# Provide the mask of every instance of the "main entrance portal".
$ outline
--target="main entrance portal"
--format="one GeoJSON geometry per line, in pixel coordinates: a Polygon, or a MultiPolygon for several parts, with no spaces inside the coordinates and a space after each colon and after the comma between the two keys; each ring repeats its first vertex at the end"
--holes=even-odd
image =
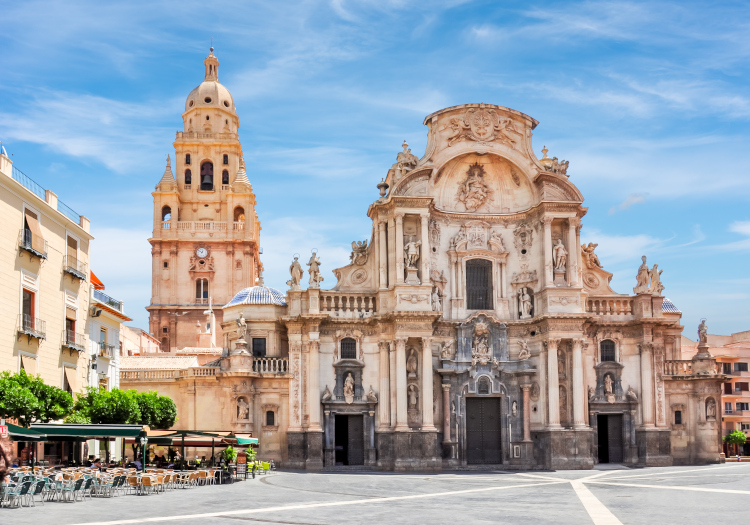
{"type": "Polygon", "coordinates": [[[364,440],[363,415],[341,415],[337,414],[335,417],[335,461],[336,465],[364,465],[364,440]]]}
{"type": "Polygon", "coordinates": [[[466,414],[467,418],[466,433],[467,437],[466,441],[467,459],[468,464],[498,464],[502,462],[501,449],[500,398],[491,398],[466,398],[466,414]]]}
{"type": "Polygon", "coordinates": [[[598,441],[598,458],[600,463],[619,463],[623,462],[623,420],[622,415],[600,415],[597,415],[598,441]]]}

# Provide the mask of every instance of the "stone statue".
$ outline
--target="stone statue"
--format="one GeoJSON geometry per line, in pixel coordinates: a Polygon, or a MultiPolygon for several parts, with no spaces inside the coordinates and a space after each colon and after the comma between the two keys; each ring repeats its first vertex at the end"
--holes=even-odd
{"type": "Polygon", "coordinates": [[[249,405],[246,400],[242,397],[240,397],[237,402],[237,420],[247,420],[249,417],[249,405]]]}
{"type": "Polygon", "coordinates": [[[291,279],[286,282],[287,285],[289,285],[292,291],[297,291],[301,290],[300,282],[303,276],[303,269],[302,269],[297,256],[295,256],[293,261],[289,268],[291,279]]]}
{"type": "Polygon", "coordinates": [[[405,263],[407,268],[418,268],[416,266],[420,256],[419,253],[419,248],[421,245],[421,241],[412,240],[404,246],[404,257],[405,263]]]}
{"type": "Polygon", "coordinates": [[[322,402],[327,402],[331,400],[332,398],[332,394],[328,386],[326,385],[324,392],[321,399],[322,402]]]}
{"type": "Polygon", "coordinates": [[[367,401],[371,403],[375,403],[379,400],[378,399],[372,388],[372,386],[370,386],[367,396],[367,401]]]}
{"type": "Polygon", "coordinates": [[[484,182],[485,168],[477,162],[469,167],[466,178],[459,186],[457,197],[458,200],[463,203],[467,211],[476,211],[487,199],[490,195],[491,191],[488,185],[484,182]]]}
{"type": "Polygon", "coordinates": [[[319,283],[324,280],[324,279],[320,273],[320,260],[317,256],[317,253],[313,252],[309,261],[306,265],[310,267],[308,271],[310,276],[309,281],[309,288],[319,288],[319,283]]]}
{"type": "Polygon", "coordinates": [[[583,259],[586,263],[589,268],[603,268],[598,257],[594,252],[594,250],[599,245],[594,243],[590,243],[587,245],[582,245],[581,247],[583,254],[583,259]]]}
{"type": "Polygon", "coordinates": [[[633,289],[635,294],[645,293],[649,292],[649,278],[650,276],[649,269],[646,263],[647,259],[645,255],[642,258],[642,263],[639,268],[636,278],[637,280],[637,286],[633,289]]]}
{"type": "Polygon", "coordinates": [[[407,171],[414,168],[418,162],[418,158],[412,154],[408,144],[405,140],[402,145],[403,151],[397,154],[397,162],[401,168],[407,171]]]}
{"type": "Polygon", "coordinates": [[[593,399],[595,394],[595,390],[594,387],[590,386],[588,388],[588,396],[589,400],[591,400],[593,399]]]}
{"type": "Polygon", "coordinates": [[[706,420],[716,420],[716,401],[712,398],[708,398],[706,402],[706,420]]]}
{"type": "Polygon", "coordinates": [[[442,311],[442,306],[440,296],[436,287],[433,288],[432,297],[432,305],[433,311],[439,312],[442,311]]]}
{"type": "Polygon", "coordinates": [[[408,390],[409,409],[416,409],[418,405],[418,400],[419,394],[416,385],[410,383],[408,390]]]}
{"type": "Polygon", "coordinates": [[[660,296],[664,288],[664,287],[660,280],[660,276],[663,270],[658,270],[658,265],[654,264],[653,268],[649,272],[650,277],[651,281],[650,290],[653,295],[660,296]]]}
{"type": "Polygon", "coordinates": [[[706,319],[701,319],[701,322],[698,329],[698,334],[699,342],[702,343],[707,343],[707,330],[706,319]]]}
{"type": "Polygon", "coordinates": [[[612,378],[608,373],[604,378],[604,390],[605,394],[609,394],[609,395],[613,394],[613,382],[612,378]]]}
{"type": "Polygon", "coordinates": [[[511,412],[513,417],[516,417],[518,413],[517,401],[513,401],[512,404],[511,412]]]}
{"type": "Polygon", "coordinates": [[[561,239],[557,239],[556,244],[553,249],[554,267],[555,271],[564,271],[565,269],[567,258],[567,251],[564,246],[561,239]]]}
{"type": "Polygon", "coordinates": [[[628,394],[626,394],[629,399],[633,401],[637,401],[638,399],[637,395],[632,387],[633,386],[629,386],[627,393],[628,394]]]}
{"type": "Polygon", "coordinates": [[[347,377],[345,380],[343,389],[344,395],[345,400],[347,404],[351,404],[354,399],[355,387],[355,383],[351,373],[348,373],[347,377]]]}
{"type": "Polygon", "coordinates": [[[238,329],[237,328],[238,337],[238,341],[245,341],[245,337],[247,332],[247,328],[246,321],[243,314],[241,312],[240,315],[236,322],[238,329]]]}
{"type": "Polygon", "coordinates": [[[444,343],[441,349],[441,359],[448,360],[453,358],[453,352],[452,350],[453,340],[444,343]]]}
{"type": "Polygon", "coordinates": [[[531,318],[532,309],[532,305],[531,296],[528,287],[523,287],[519,289],[518,296],[520,311],[520,319],[526,319],[531,318]]]}
{"type": "Polygon", "coordinates": [[[406,363],[406,369],[409,377],[417,377],[417,369],[418,363],[415,349],[411,348],[409,356],[406,363]]]}
{"type": "Polygon", "coordinates": [[[366,262],[368,257],[367,250],[367,245],[369,241],[365,240],[360,242],[356,241],[352,241],[352,252],[350,256],[350,260],[353,264],[358,265],[364,265],[366,262]]]}
{"type": "Polygon", "coordinates": [[[525,360],[530,358],[531,356],[530,351],[528,347],[528,340],[519,340],[519,344],[521,348],[519,352],[518,359],[521,360],[525,360]]]}

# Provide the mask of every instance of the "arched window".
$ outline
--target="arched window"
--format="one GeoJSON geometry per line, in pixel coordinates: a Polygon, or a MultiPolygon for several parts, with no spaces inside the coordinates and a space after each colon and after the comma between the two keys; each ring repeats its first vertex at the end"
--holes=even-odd
{"type": "Polygon", "coordinates": [[[601,361],[604,362],[608,361],[612,362],[616,361],[615,350],[615,343],[610,340],[605,340],[600,343],[601,357],[601,361]]]}
{"type": "Polygon", "coordinates": [[[162,211],[162,221],[167,221],[171,220],[171,208],[168,206],[163,206],[162,211]]]}
{"type": "Polygon", "coordinates": [[[228,185],[229,183],[229,175],[228,170],[223,170],[222,173],[222,185],[228,185]]]}
{"type": "Polygon", "coordinates": [[[190,169],[186,169],[185,171],[184,182],[186,184],[191,184],[192,178],[191,170],[190,169]]]}
{"type": "Polygon", "coordinates": [[[351,338],[343,338],[340,343],[341,355],[341,359],[356,359],[356,343],[355,339],[351,338]]]}
{"type": "Polygon", "coordinates": [[[234,209],[234,222],[244,222],[245,220],[244,208],[240,206],[239,206],[234,209]]]}
{"type": "Polygon", "coordinates": [[[472,310],[490,310],[494,307],[492,297],[493,293],[492,276],[492,262],[484,259],[473,259],[466,262],[466,283],[467,309],[472,310]]]}
{"type": "Polygon", "coordinates": [[[196,299],[201,300],[207,300],[209,297],[209,284],[207,279],[204,278],[196,280],[196,299]]]}
{"type": "Polygon", "coordinates": [[[270,410],[266,412],[266,426],[275,426],[275,413],[270,410]]]}
{"type": "Polygon", "coordinates": [[[200,189],[203,191],[213,191],[213,163],[209,161],[205,161],[201,164],[200,183],[201,184],[200,189]]]}
{"type": "Polygon", "coordinates": [[[185,156],[185,163],[186,165],[190,165],[191,163],[191,156],[188,152],[185,156]]]}
{"type": "Polygon", "coordinates": [[[228,154],[224,154],[223,157],[223,164],[228,166],[229,162],[228,154]]]}

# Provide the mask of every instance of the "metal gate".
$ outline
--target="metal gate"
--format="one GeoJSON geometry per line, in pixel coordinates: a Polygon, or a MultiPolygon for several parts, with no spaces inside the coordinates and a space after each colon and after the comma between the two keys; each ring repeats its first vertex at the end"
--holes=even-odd
{"type": "Polygon", "coordinates": [[[364,465],[364,441],[363,416],[349,415],[348,418],[347,454],[348,458],[348,465],[364,465]]]}
{"type": "Polygon", "coordinates": [[[621,463],[623,460],[623,434],[622,415],[607,415],[607,434],[609,462],[612,463],[621,463]]]}
{"type": "Polygon", "coordinates": [[[466,398],[466,405],[466,441],[467,463],[472,464],[498,464],[502,462],[501,449],[500,398],[466,398]]]}

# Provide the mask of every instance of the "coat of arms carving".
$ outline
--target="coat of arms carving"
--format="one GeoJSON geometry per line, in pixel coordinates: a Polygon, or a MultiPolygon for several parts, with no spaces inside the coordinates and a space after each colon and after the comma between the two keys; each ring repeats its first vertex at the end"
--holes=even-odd
{"type": "Polygon", "coordinates": [[[514,135],[521,137],[521,133],[517,131],[511,119],[500,117],[494,109],[480,108],[469,108],[462,117],[452,117],[447,126],[452,134],[447,138],[449,147],[463,140],[470,140],[482,143],[490,142],[495,140],[513,147],[517,141],[514,135]]]}

